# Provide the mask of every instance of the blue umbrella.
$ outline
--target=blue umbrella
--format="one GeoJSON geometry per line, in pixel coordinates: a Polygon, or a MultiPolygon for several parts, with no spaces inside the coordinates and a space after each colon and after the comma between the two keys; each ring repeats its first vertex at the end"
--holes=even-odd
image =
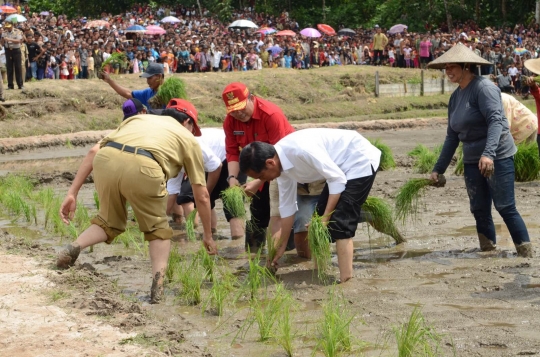
{"type": "Polygon", "coordinates": [[[126,33],[130,32],[135,33],[144,33],[147,31],[145,27],[143,26],[138,25],[134,25],[129,27],[125,30],[126,33]]]}
{"type": "Polygon", "coordinates": [[[269,50],[271,51],[273,56],[275,56],[283,51],[283,49],[277,45],[276,45],[274,46],[273,46],[267,49],[267,51],[269,50]]]}

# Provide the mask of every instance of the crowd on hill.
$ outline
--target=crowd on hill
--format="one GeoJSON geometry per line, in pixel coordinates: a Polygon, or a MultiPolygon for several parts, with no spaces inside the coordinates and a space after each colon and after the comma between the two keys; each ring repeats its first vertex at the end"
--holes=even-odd
{"type": "MultiPolygon", "coordinates": [[[[279,67],[302,69],[339,65],[380,65],[400,67],[421,68],[460,41],[494,64],[494,68],[484,68],[484,74],[504,75],[503,70],[511,69],[513,85],[524,70],[522,64],[527,58],[537,58],[540,50],[539,37],[540,29],[538,23],[527,27],[521,25],[501,28],[491,27],[480,29],[473,21],[456,25],[452,32],[443,24],[440,29],[410,34],[405,27],[395,34],[383,28],[358,28],[344,35],[327,35],[322,32],[321,37],[307,37],[300,35],[301,26],[284,11],[278,16],[256,13],[249,7],[233,13],[233,19],[248,19],[258,25],[260,29],[229,29],[206,9],[179,6],[154,9],[144,5],[136,5],[121,15],[103,14],[101,19],[93,20],[85,18],[69,19],[62,15],[49,12],[34,13],[26,6],[17,9],[28,21],[16,23],[15,28],[24,34],[21,46],[21,75],[26,79],[88,79],[99,74],[103,62],[115,52],[123,52],[126,56],[121,62],[104,68],[107,72],[124,73],[141,73],[153,62],[163,63],[167,73],[218,71],[240,71],[279,67]],[[153,35],[129,31],[128,27],[136,26],[160,26],[163,34],[153,35]],[[278,36],[269,29],[293,31],[297,36],[278,36]],[[175,16],[180,22],[161,22],[166,16],[175,16]]],[[[0,61],[5,74],[6,51],[1,50],[0,61]]],[[[5,22],[6,14],[2,14],[1,19],[5,22]]]]}

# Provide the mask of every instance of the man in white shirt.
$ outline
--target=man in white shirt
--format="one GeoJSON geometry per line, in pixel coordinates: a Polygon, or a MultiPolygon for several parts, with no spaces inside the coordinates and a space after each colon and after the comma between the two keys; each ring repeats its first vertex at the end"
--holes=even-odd
{"type": "Polygon", "coordinates": [[[294,216],[298,209],[296,200],[298,183],[306,184],[325,179],[326,183],[317,205],[317,212],[327,224],[333,241],[336,245],[341,282],[345,282],[353,277],[353,239],[360,217],[361,207],[367,198],[373,184],[380,160],[381,152],[357,132],[337,129],[306,129],[288,134],[274,145],[260,142],[254,142],[246,146],[240,154],[240,170],[251,177],[265,181],[277,179],[279,190],[279,209],[281,217],[281,235],[276,245],[277,253],[271,264],[276,267],[277,261],[284,253],[290,230],[294,222],[294,216]]]}

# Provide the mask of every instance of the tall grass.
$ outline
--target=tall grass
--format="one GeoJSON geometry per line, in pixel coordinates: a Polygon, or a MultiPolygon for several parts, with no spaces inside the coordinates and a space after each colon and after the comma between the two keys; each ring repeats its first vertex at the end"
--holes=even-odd
{"type": "Polygon", "coordinates": [[[384,234],[391,236],[396,242],[398,244],[402,243],[406,241],[400,233],[394,222],[394,215],[392,207],[385,201],[381,198],[370,196],[362,206],[362,211],[365,211],[369,217],[368,223],[376,230],[384,234]]]}
{"type": "Polygon", "coordinates": [[[331,252],[330,247],[331,237],[327,227],[322,220],[322,216],[320,216],[315,211],[308,229],[308,242],[311,253],[317,267],[317,274],[319,279],[326,280],[331,266],[331,252]]]}
{"type": "Polygon", "coordinates": [[[427,324],[420,310],[417,306],[413,311],[407,322],[405,322],[399,326],[393,328],[393,332],[396,340],[398,351],[398,357],[407,357],[424,356],[426,357],[439,356],[441,352],[439,352],[441,337],[433,328],[427,324]]]}
{"type": "Polygon", "coordinates": [[[425,146],[420,144],[407,154],[415,159],[414,167],[416,168],[417,172],[422,174],[431,173],[435,165],[440,154],[442,149],[442,144],[434,148],[433,151],[429,149],[425,146]]]}
{"type": "Polygon", "coordinates": [[[370,142],[381,151],[381,155],[379,167],[383,171],[391,169],[396,167],[396,165],[391,148],[385,144],[379,139],[374,140],[370,139],[370,142]]]}
{"type": "Polygon", "coordinates": [[[538,147],[536,142],[528,143],[524,142],[517,145],[517,151],[514,157],[515,177],[515,181],[520,182],[528,182],[536,180],[539,176],[540,172],[540,159],[538,155],[538,147]]]}
{"type": "Polygon", "coordinates": [[[396,209],[395,210],[396,219],[404,223],[409,218],[416,219],[420,205],[420,198],[423,194],[424,189],[433,183],[428,179],[410,179],[400,188],[396,197],[395,204],[396,209]]]}
{"type": "Polygon", "coordinates": [[[338,292],[335,285],[329,293],[329,297],[323,306],[323,318],[319,324],[318,330],[319,336],[319,341],[313,354],[314,356],[318,349],[327,357],[333,357],[343,352],[348,352],[352,350],[353,342],[353,336],[350,330],[350,325],[354,316],[348,307],[348,303],[344,297],[342,292],[338,292]]]}
{"type": "Polygon", "coordinates": [[[187,217],[186,220],[186,233],[188,240],[193,242],[197,240],[197,238],[195,228],[195,221],[197,214],[197,210],[193,209],[187,217]]]}

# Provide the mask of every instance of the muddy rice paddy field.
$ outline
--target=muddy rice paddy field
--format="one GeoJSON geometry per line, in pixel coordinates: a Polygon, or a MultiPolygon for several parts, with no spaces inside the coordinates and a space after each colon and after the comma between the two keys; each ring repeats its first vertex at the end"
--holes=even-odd
{"type": "MultiPolygon", "coordinates": [[[[462,177],[448,174],[446,188],[428,188],[419,222],[400,227],[408,241],[397,247],[389,237],[370,232],[361,224],[355,238],[355,278],[345,284],[337,286],[318,280],[312,262],[297,258],[294,250],[286,255],[277,276],[278,282],[290,292],[293,300],[291,315],[294,356],[320,355],[320,326],[324,309],[331,295],[340,297],[340,309],[350,312],[353,349],[343,354],[357,356],[398,356],[398,349],[394,331],[409,319],[414,310],[422,312],[426,329],[437,338],[437,356],[515,356],[540,355],[540,276],[538,259],[517,258],[512,242],[501,218],[494,212],[498,238],[498,251],[480,253],[462,177]]],[[[250,300],[234,292],[227,298],[221,318],[203,302],[209,299],[211,281],[202,284],[202,304],[192,306],[179,299],[179,286],[168,285],[165,301],[158,305],[148,304],[151,281],[149,260],[144,249],[118,244],[96,246],[93,252],[83,251],[75,268],[61,272],[54,268],[55,252],[72,238],[61,238],[43,227],[42,212],[37,211],[38,223],[28,224],[9,216],[5,209],[0,228],[0,356],[274,356],[286,356],[278,335],[259,343],[258,323],[250,324],[250,300]]],[[[31,175],[39,184],[36,189],[50,188],[61,197],[66,192],[81,159],[89,147],[65,146],[28,149],[0,156],[0,173],[17,172],[31,175]]],[[[411,159],[406,155],[418,142],[432,148],[444,141],[445,127],[441,120],[434,119],[416,127],[385,130],[358,130],[368,138],[379,138],[393,149],[398,168],[378,174],[371,194],[392,202],[398,188],[409,178],[423,176],[414,173],[411,159]]],[[[517,207],[525,220],[534,245],[540,236],[540,181],[516,184],[517,207]]],[[[221,259],[218,264],[241,281],[245,280],[249,261],[243,251],[243,241],[219,240],[218,245],[221,259]]],[[[174,246],[184,257],[196,252],[201,243],[187,242],[182,231],[176,231],[174,246]]],[[[93,184],[89,181],[78,196],[90,213],[94,213],[93,184]]],[[[220,211],[219,234],[228,235],[226,223],[220,211]]],[[[267,288],[270,297],[279,285],[272,281],[267,288]]],[[[337,261],[333,259],[333,272],[337,274],[337,261]]]]}

